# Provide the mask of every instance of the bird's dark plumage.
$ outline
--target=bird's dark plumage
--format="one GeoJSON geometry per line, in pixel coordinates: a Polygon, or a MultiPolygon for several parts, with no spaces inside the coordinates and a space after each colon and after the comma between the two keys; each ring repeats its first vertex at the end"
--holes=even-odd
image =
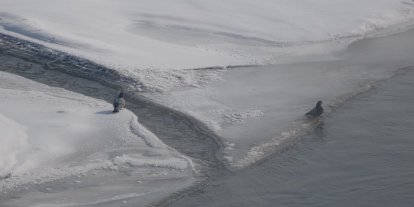
{"type": "Polygon", "coordinates": [[[309,118],[314,118],[318,117],[322,114],[323,114],[324,111],[322,107],[322,101],[318,101],[315,107],[304,115],[309,118]]]}

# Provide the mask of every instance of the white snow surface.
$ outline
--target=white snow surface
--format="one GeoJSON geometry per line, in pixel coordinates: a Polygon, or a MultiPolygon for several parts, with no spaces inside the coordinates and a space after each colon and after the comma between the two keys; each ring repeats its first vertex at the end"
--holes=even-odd
{"type": "Polygon", "coordinates": [[[142,0],[27,0],[0,0],[0,31],[43,44],[53,48],[88,58],[120,70],[137,71],[144,69],[177,69],[215,66],[276,63],[283,54],[295,52],[300,53],[313,52],[313,49],[307,50],[302,46],[314,42],[337,39],[342,37],[363,35],[378,29],[385,28],[399,23],[413,21],[413,0],[332,0],[259,0],[255,1],[241,0],[171,0],[167,1],[159,0],[146,1],[142,0]],[[291,46],[290,50],[281,50],[281,48],[291,46]],[[295,44],[302,47],[294,49],[295,44]]]}
{"type": "Polygon", "coordinates": [[[112,104],[61,89],[46,86],[8,73],[0,72],[0,132],[0,196],[19,195],[21,199],[1,200],[0,205],[23,206],[64,206],[75,201],[79,202],[75,206],[85,203],[96,203],[96,205],[105,206],[108,198],[134,194],[130,199],[140,199],[145,204],[191,184],[194,180],[193,175],[194,168],[191,160],[162,143],[156,136],[139,124],[136,116],[126,109],[117,114],[112,114],[112,104]],[[136,184],[138,178],[147,184],[136,184]],[[162,187],[158,185],[152,185],[151,182],[162,183],[162,187]],[[49,191],[57,194],[53,196],[48,194],[49,191]],[[55,188],[61,188],[56,192],[55,188]],[[72,183],[77,186],[71,187],[72,183]],[[52,182],[63,182],[57,184],[52,182]]]}
{"type": "Polygon", "coordinates": [[[6,176],[13,167],[17,164],[18,160],[18,155],[29,148],[27,140],[26,128],[12,120],[0,114],[0,125],[2,129],[1,142],[0,149],[1,147],[0,154],[1,159],[0,162],[0,176],[2,177],[6,176]]]}

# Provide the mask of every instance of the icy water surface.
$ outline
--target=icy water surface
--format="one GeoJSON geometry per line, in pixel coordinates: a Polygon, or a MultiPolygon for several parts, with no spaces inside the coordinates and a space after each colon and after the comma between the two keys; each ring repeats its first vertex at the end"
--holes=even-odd
{"type": "Polygon", "coordinates": [[[324,122],[311,133],[299,140],[296,144],[258,164],[235,175],[230,175],[215,179],[206,188],[170,205],[179,207],[192,206],[224,207],[237,206],[293,206],[298,207],[321,206],[381,206],[386,207],[393,206],[404,207],[414,206],[414,106],[414,69],[403,69],[394,77],[383,82],[373,89],[353,99],[325,118],[324,122]]]}

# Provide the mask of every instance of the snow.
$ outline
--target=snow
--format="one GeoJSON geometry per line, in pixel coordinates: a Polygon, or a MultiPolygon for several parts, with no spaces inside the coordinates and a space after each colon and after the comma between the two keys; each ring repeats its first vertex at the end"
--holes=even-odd
{"type": "Polygon", "coordinates": [[[2,200],[0,205],[25,206],[65,206],[70,205],[61,199],[58,204],[56,198],[71,197],[67,202],[79,201],[85,203],[94,203],[104,205],[108,198],[130,199],[139,198],[145,203],[166,195],[189,185],[193,182],[194,167],[192,161],[164,144],[153,134],[140,124],[134,114],[126,109],[117,114],[112,114],[112,105],[105,102],[67,91],[62,89],[49,87],[8,73],[0,72],[0,95],[3,99],[0,103],[0,127],[2,131],[0,138],[0,177],[0,191],[6,196],[10,193],[21,196],[20,199],[2,200]],[[155,182],[162,183],[163,187],[156,185],[146,184],[138,188],[131,184],[138,178],[148,183],[155,182]],[[101,183],[109,179],[119,182],[106,185],[101,183]],[[88,187],[100,184],[102,190],[88,187]],[[48,195],[49,191],[60,195],[55,197],[48,195]],[[124,176],[125,171],[135,176],[124,176]],[[109,192],[103,192],[109,187],[114,188],[109,192]],[[50,183],[63,181],[63,183],[55,184],[50,183]],[[71,189],[70,185],[79,185],[71,189]],[[56,192],[56,188],[63,189],[56,192]]]}
{"type": "MultiPolygon", "coordinates": [[[[211,1],[193,0],[146,1],[128,0],[0,0],[0,32],[44,45],[51,48],[95,61],[136,79],[149,90],[141,93],[153,101],[183,112],[200,120],[218,134],[223,147],[220,155],[232,168],[244,168],[264,158],[278,148],[321,123],[324,119],[306,120],[303,115],[319,100],[323,100],[327,115],[347,99],[370,88],[377,81],[392,76],[398,68],[414,65],[413,31],[381,38],[363,39],[369,36],[392,33],[411,26],[414,19],[414,0],[307,0],[263,0],[253,1],[241,0],[211,1]]],[[[132,112],[123,109],[120,114],[111,114],[111,104],[61,89],[45,86],[11,74],[0,73],[0,193],[0,206],[107,206],[146,205],[194,183],[196,168],[190,159],[167,146],[141,124],[132,112]]]]}
{"type": "MultiPolygon", "coordinates": [[[[184,112],[200,120],[220,135],[225,146],[223,155],[234,167],[244,167],[264,157],[267,153],[288,139],[302,133],[315,125],[301,119],[303,112],[307,111],[321,98],[328,108],[334,108],[348,98],[370,87],[373,82],[391,76],[397,67],[412,64],[412,46],[408,37],[396,40],[391,37],[370,44],[369,39],[351,45],[356,40],[375,34],[389,34],[412,25],[414,18],[414,2],[410,0],[310,0],[306,1],[292,0],[263,0],[253,1],[241,0],[211,1],[193,0],[148,1],[126,0],[68,0],[0,0],[0,32],[38,43],[54,49],[87,58],[110,67],[138,80],[152,92],[142,93],[154,101],[184,112]],[[258,65],[272,65],[274,66],[252,67],[224,67],[230,65],[258,65]],[[191,70],[205,67],[209,69],[191,70]],[[383,46],[376,49],[373,45],[383,46]]],[[[141,158],[141,152],[116,158],[119,163],[148,167],[148,162],[133,161],[136,157],[141,158]]],[[[68,145],[58,152],[43,151],[36,163],[49,153],[71,154],[75,149],[69,147],[75,143],[57,143],[55,147],[68,145]]],[[[93,134],[90,128],[83,128],[83,124],[73,125],[67,129],[79,134],[93,134]]],[[[83,111],[63,111],[47,118],[58,119],[58,115],[73,116],[83,116],[83,111]]],[[[150,147],[159,146],[160,142],[154,137],[143,141],[150,147]]],[[[52,131],[68,123],[58,121],[57,126],[51,123],[45,123],[52,131]]],[[[162,162],[157,162],[152,165],[171,167],[162,162]]],[[[9,119],[14,114],[3,114],[9,119]]],[[[34,97],[38,95],[32,92],[27,94],[34,97]]],[[[18,123],[27,128],[28,123],[18,123]]],[[[182,162],[176,162],[179,170],[182,162]]],[[[11,125],[10,121],[1,121],[11,125]]]]}
{"type": "Polygon", "coordinates": [[[1,31],[16,36],[40,43],[53,48],[88,58],[120,70],[133,71],[145,69],[183,69],[216,66],[276,63],[287,51],[280,48],[289,47],[295,53],[302,51],[304,46],[311,43],[353,36],[359,36],[400,23],[412,21],[414,16],[413,9],[413,2],[409,0],[378,0],[374,3],[370,0],[310,0],[306,1],[294,0],[261,0],[257,1],[237,0],[222,1],[218,0],[205,1],[199,0],[144,1],[128,0],[75,0],[71,1],[57,0],[39,0],[35,1],[19,0],[1,0],[0,17],[1,31]],[[297,49],[292,46],[302,46],[297,49]]]}
{"type": "Polygon", "coordinates": [[[17,164],[18,160],[18,155],[23,151],[28,148],[26,129],[14,121],[0,114],[0,126],[2,126],[2,140],[0,148],[1,148],[0,153],[1,160],[0,161],[0,177],[3,177],[7,175],[13,167],[13,166],[17,164]]]}

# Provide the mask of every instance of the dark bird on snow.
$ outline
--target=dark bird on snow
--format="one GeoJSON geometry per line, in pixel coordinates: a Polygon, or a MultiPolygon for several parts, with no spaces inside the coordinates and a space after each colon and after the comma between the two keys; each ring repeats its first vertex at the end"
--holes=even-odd
{"type": "Polygon", "coordinates": [[[322,101],[319,100],[314,108],[305,114],[306,117],[310,119],[319,117],[324,111],[322,107],[322,101]]]}

